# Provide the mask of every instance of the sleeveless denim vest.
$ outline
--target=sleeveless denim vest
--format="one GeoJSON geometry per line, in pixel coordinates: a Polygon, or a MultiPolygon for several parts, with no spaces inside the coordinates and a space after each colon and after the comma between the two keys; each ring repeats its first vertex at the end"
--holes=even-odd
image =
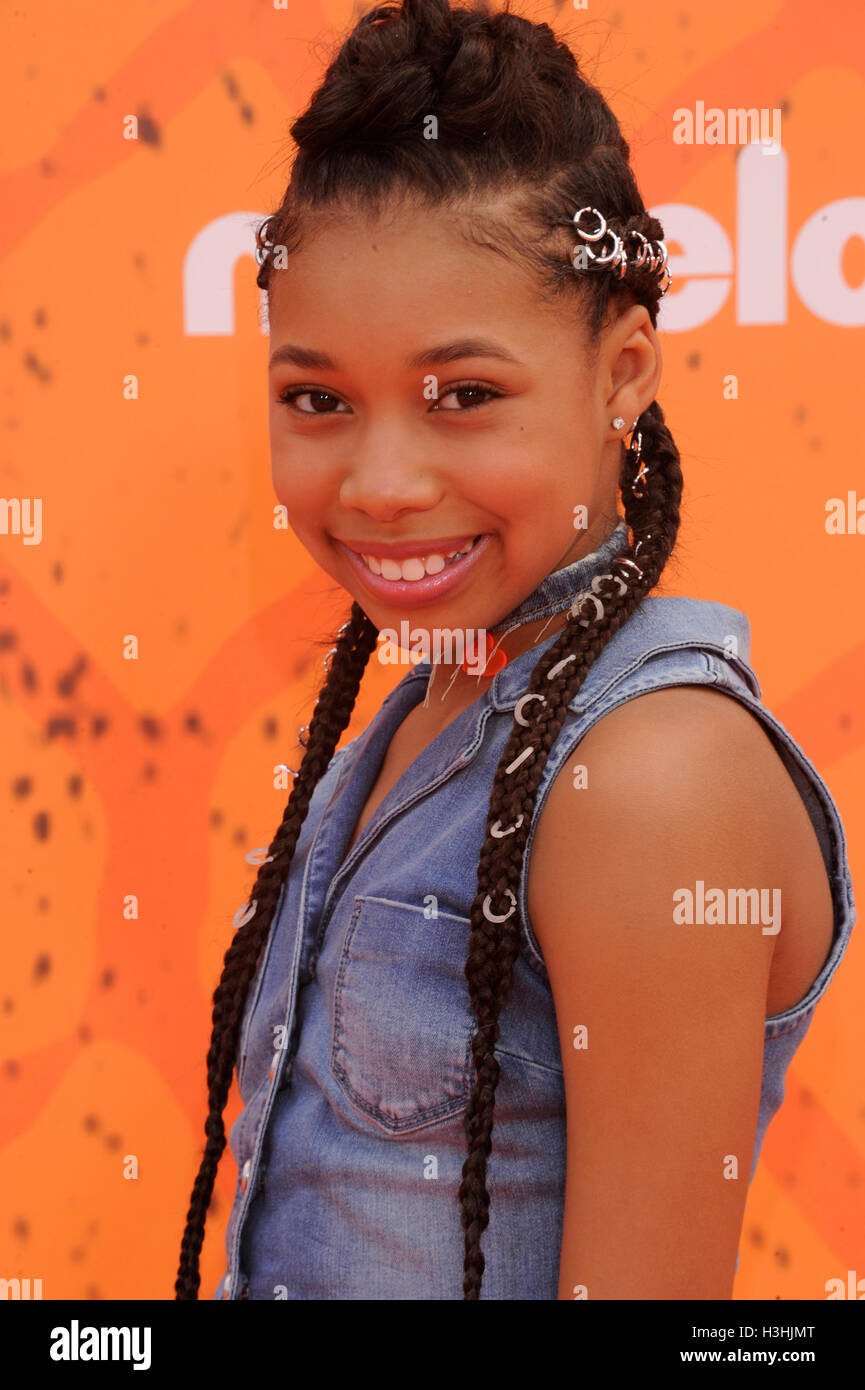
{"type": "MultiPolygon", "coordinates": [[[[509,662],[411,764],[377,809],[341,868],[340,862],[395,729],[425,694],[429,662],[411,667],[365,731],[336,753],[314,794],[246,1006],[238,1054],[238,1081],[244,1105],[228,1139],[239,1173],[226,1236],[227,1269],[212,1298],[462,1300],[463,1237],[457,1193],[466,1152],[463,1118],[473,1076],[470,1045],[475,1025],[463,972],[486,816],[494,774],[532,670],[556,634],[509,662]]],[[[490,1221],[485,1233],[483,1299],[556,1299],[565,1189],[565,1095],[553,997],[527,908],[527,876],[536,825],[551,784],[590,727],[620,705],[648,691],[679,685],[706,685],[743,703],[761,721],[802,796],[818,837],[834,900],[834,940],[827,960],[799,1004],[765,1021],[762,1086],[750,1182],[769,1121],[783,1101],[786,1070],[845,951],[856,916],[844,831],[830,792],[805,754],[760,701],[760,687],[749,663],[749,620],[730,606],[683,597],[648,597],[606,645],[571,704],[542,774],[519,889],[521,946],[495,1052],[501,1067],[489,1164],[490,1221]]],[[[599,549],[551,575],[495,629],[563,611],[628,541],[622,519],[599,549]]]]}

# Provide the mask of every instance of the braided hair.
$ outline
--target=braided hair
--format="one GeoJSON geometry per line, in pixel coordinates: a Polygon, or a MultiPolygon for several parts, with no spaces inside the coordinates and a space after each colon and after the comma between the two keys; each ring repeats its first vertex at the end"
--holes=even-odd
{"type": "MultiPolygon", "coordinates": [[[[583,77],[572,51],[551,29],[477,0],[470,7],[451,8],[448,0],[406,0],[377,6],[364,14],[338,50],[307,109],[290,127],[297,151],[283,202],[258,228],[259,288],[268,291],[274,268],[299,245],[304,219],[318,211],[375,210],[402,194],[454,209],[465,238],[533,268],[550,296],[574,296],[593,352],[612,307],[642,304],[655,327],[661,290],[653,259],[633,256],[618,274],[572,260],[575,210],[597,207],[625,245],[631,231],[657,242],[664,229],[644,208],[617,120],[598,90],[583,77]]],[[[528,705],[534,714],[515,721],[494,777],[472,911],[465,975],[477,1026],[471,1043],[475,1077],[464,1118],[467,1152],[458,1193],[464,1234],[463,1299],[479,1300],[485,1263],[480,1240],[490,1218],[486,1174],[492,1143],[500,1012],[509,994],[520,938],[517,892],[536,796],[548,754],[594,661],[658,581],[676,541],[682,485],[679,455],[657,400],[638,417],[642,457],[640,487],[635,487],[634,453],[623,446],[619,483],[632,540],[613,562],[628,567],[592,586],[602,601],[575,602],[563,630],[535,666],[527,692],[544,696],[528,705]],[[505,835],[492,833],[497,824],[517,829],[505,835]]],[[[351,717],[363,672],[376,644],[377,629],[356,601],[341,630],[311,719],[303,757],[282,820],[255,881],[248,916],[231,941],[214,996],[207,1078],[206,1148],[193,1187],[175,1287],[177,1299],[197,1299],[205,1220],[226,1138],[222,1116],[231,1083],[245,1006],[312,795],[351,717]]]]}

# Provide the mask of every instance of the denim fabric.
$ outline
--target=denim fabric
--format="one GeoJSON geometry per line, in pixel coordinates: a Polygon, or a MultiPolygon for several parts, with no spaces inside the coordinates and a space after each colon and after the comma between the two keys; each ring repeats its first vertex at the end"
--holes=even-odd
{"type": "MultiPolygon", "coordinates": [[[[239,1175],[226,1238],[227,1270],[212,1297],[270,1299],[462,1299],[463,1240],[457,1195],[466,1148],[462,1119],[472,1080],[470,1045],[474,1023],[463,971],[490,790],[520,696],[553,634],[479,685],[480,696],[428,745],[381,803],[341,868],[340,862],[395,729],[425,694],[429,663],[411,667],[365,731],[336,753],[313,798],[246,1007],[238,1056],[238,1078],[244,1107],[229,1136],[239,1175]]],[[[648,691],[676,685],[706,685],[741,702],[762,722],[800,791],[819,839],[834,898],[836,936],[828,960],[798,1005],[766,1020],[761,1096],[751,1178],[768,1123],[783,1099],[786,1069],[845,950],[856,916],[843,827],[830,792],[805,754],[760,701],[760,687],[749,663],[749,625],[745,615],[726,605],[683,597],[649,597],[610,640],[572,701],[541,778],[520,887],[521,948],[496,1050],[501,1067],[488,1178],[492,1212],[484,1238],[484,1299],[556,1299],[565,1179],[565,1095],[552,992],[527,908],[527,880],[533,837],[550,786],[587,731],[617,706],[648,691]]],[[[534,618],[562,611],[628,540],[624,521],[596,551],[546,578],[511,617],[534,618]]]]}

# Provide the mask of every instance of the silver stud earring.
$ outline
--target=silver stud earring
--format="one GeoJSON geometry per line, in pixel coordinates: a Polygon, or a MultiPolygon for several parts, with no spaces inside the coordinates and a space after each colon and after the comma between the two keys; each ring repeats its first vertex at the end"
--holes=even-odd
{"type": "Polygon", "coordinates": [[[625,420],[620,416],[616,416],[612,421],[612,425],[616,430],[620,430],[625,424],[625,420]]]}

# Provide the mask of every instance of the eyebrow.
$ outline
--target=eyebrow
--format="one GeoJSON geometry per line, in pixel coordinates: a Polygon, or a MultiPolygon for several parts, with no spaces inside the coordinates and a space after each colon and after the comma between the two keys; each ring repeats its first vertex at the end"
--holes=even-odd
{"type": "MultiPolygon", "coordinates": [[[[415,369],[449,364],[464,358],[475,357],[492,358],[522,366],[522,362],[505,348],[490,340],[478,338],[466,338],[428,348],[406,359],[406,367],[415,369]]],[[[289,363],[300,368],[337,371],[341,369],[339,363],[324,352],[306,348],[293,344],[284,344],[273,352],[269,361],[269,370],[280,363],[289,363]]]]}

